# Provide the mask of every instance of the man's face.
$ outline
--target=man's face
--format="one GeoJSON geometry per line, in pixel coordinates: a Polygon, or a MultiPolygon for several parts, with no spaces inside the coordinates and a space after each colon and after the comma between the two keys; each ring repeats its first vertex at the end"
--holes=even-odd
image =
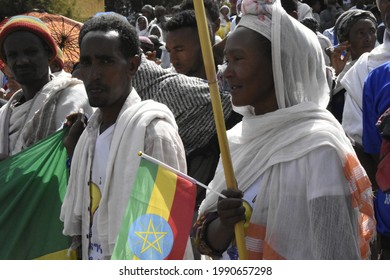
{"type": "Polygon", "coordinates": [[[123,104],[130,92],[131,86],[131,79],[137,70],[139,63],[139,57],[135,56],[130,58],[125,57],[121,50],[121,43],[118,32],[114,31],[91,31],[84,36],[80,48],[80,72],[79,74],[85,85],[90,105],[94,107],[98,107],[104,110],[120,110],[123,104]]]}
{"type": "Polygon", "coordinates": [[[27,86],[39,83],[46,83],[48,80],[48,72],[50,52],[48,46],[36,35],[30,32],[24,31],[16,31],[7,36],[4,42],[4,51],[7,64],[14,74],[16,81],[22,85],[27,86]]]}
{"type": "Polygon", "coordinates": [[[205,73],[201,49],[199,38],[197,31],[193,28],[185,27],[167,33],[166,44],[166,48],[170,55],[170,60],[173,66],[177,72],[188,76],[192,76],[199,77],[205,79],[205,73]]]}

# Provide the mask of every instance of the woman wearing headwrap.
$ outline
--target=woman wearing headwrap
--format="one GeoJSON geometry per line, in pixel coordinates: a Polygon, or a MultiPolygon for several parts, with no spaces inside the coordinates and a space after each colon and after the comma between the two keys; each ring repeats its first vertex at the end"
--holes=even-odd
{"type": "Polygon", "coordinates": [[[227,5],[223,5],[219,10],[220,16],[219,15],[220,23],[220,27],[216,34],[217,35],[221,37],[223,40],[230,31],[231,24],[230,17],[230,9],[227,5]]]}
{"type": "Polygon", "coordinates": [[[352,67],[361,55],[366,52],[370,52],[375,47],[377,23],[375,16],[371,12],[357,9],[345,11],[337,20],[335,26],[336,35],[340,45],[333,50],[330,54],[332,65],[334,68],[336,76],[335,86],[331,94],[331,100],[328,108],[341,124],[345,99],[345,90],[340,81],[348,70],[352,67]]]}
{"type": "Polygon", "coordinates": [[[139,16],[136,21],[136,29],[138,36],[143,36],[147,37],[149,34],[149,32],[148,27],[149,23],[146,17],[144,16],[139,16]]]}
{"type": "Polygon", "coordinates": [[[229,197],[221,200],[215,192],[208,192],[199,210],[199,218],[194,227],[195,239],[200,253],[217,258],[237,258],[234,242],[234,224],[246,218],[246,245],[250,259],[357,259],[369,257],[369,244],[375,229],[373,214],[371,185],[339,123],[325,108],[328,102],[329,90],[326,79],[324,62],[320,46],[314,34],[285,12],[278,1],[244,0],[242,6],[243,17],[234,32],[228,37],[225,52],[227,63],[225,76],[231,88],[232,102],[236,110],[243,115],[243,121],[227,132],[234,170],[239,191],[226,190],[224,172],[220,164],[209,187],[229,197]],[[245,208],[252,209],[244,214],[245,208]]]}

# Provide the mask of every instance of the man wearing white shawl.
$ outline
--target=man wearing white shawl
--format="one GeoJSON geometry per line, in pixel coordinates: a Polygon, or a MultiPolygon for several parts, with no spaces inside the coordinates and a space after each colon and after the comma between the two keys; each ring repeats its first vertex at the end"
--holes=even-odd
{"type": "MultiPolygon", "coordinates": [[[[64,224],[64,234],[75,237],[81,236],[82,252],[82,259],[110,259],[140,161],[137,151],[142,151],[181,171],[186,172],[185,151],[178,133],[174,117],[170,110],[164,105],[151,100],[142,101],[132,86],[132,79],[136,72],[140,63],[140,51],[138,37],[135,30],[122,15],[109,13],[94,17],[85,23],[80,33],[79,43],[80,47],[80,73],[87,91],[90,104],[98,109],[91,117],[85,130],[78,141],[73,155],[69,182],[60,217],[64,224]]],[[[190,258],[192,253],[191,246],[188,247],[186,258],[190,258]]],[[[69,133],[73,135],[76,122],[69,133]]]]}
{"type": "Polygon", "coordinates": [[[199,218],[194,227],[196,243],[201,253],[217,258],[237,258],[233,237],[235,223],[245,219],[245,212],[241,197],[241,191],[247,208],[253,209],[247,219],[246,242],[249,259],[357,259],[369,257],[369,243],[374,235],[375,225],[373,214],[371,185],[339,123],[325,108],[329,97],[329,90],[326,79],[324,62],[319,43],[314,34],[286,14],[278,1],[244,0],[242,4],[243,16],[236,30],[229,36],[225,50],[227,65],[225,76],[232,90],[232,102],[243,115],[243,120],[228,132],[232,160],[239,191],[226,191],[224,172],[221,166],[209,186],[216,191],[225,193],[229,198],[220,200],[214,192],[208,192],[199,210],[199,218]]]}
{"type": "Polygon", "coordinates": [[[69,74],[56,77],[50,73],[49,65],[57,56],[58,48],[47,27],[40,19],[28,16],[16,16],[9,19],[2,29],[0,35],[0,56],[6,63],[15,76],[15,80],[21,85],[21,89],[14,93],[7,104],[0,109],[0,160],[4,159],[19,152],[53,133],[62,127],[65,117],[72,113],[76,113],[81,107],[86,114],[92,115],[92,109],[88,103],[86,92],[81,81],[73,78],[69,74]]]}

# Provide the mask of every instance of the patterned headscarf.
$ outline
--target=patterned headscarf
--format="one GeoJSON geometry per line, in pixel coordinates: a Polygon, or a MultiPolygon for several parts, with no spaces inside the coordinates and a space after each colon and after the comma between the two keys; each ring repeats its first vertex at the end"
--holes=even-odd
{"type": "MultiPolygon", "coordinates": [[[[271,41],[272,51],[272,59],[273,73],[278,104],[279,108],[286,108],[304,102],[309,101],[317,104],[322,107],[326,107],[329,97],[329,88],[326,77],[324,60],[320,44],[315,34],[296,20],[289,16],[281,6],[280,0],[242,0],[242,18],[237,27],[245,27],[259,33],[271,41]]],[[[241,114],[245,114],[245,109],[236,108],[241,114]]]]}
{"type": "Polygon", "coordinates": [[[377,26],[377,22],[375,16],[369,11],[368,11],[357,9],[353,10],[350,10],[346,11],[339,16],[335,24],[335,29],[337,38],[340,43],[348,40],[349,38],[349,34],[351,29],[356,22],[362,19],[367,19],[371,20],[374,24],[376,26],[377,26]]]}

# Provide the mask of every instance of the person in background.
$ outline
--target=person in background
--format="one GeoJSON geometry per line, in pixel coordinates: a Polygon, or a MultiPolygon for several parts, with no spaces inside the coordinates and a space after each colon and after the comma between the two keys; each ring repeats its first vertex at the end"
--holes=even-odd
{"type": "Polygon", "coordinates": [[[340,5],[338,4],[337,0],[328,0],[327,6],[326,9],[322,10],[320,13],[320,29],[322,32],[326,30],[327,29],[334,27],[336,21],[339,14],[340,15],[344,11],[340,5]]]}
{"type": "Polygon", "coordinates": [[[340,82],[346,73],[356,62],[363,53],[372,51],[374,49],[376,41],[376,32],[377,24],[375,16],[371,12],[357,9],[345,11],[337,20],[335,26],[335,30],[337,38],[340,43],[336,48],[330,48],[329,52],[333,68],[336,76],[335,85],[331,93],[331,99],[328,108],[341,123],[342,121],[343,111],[345,100],[345,89],[340,82]]]}
{"type": "Polygon", "coordinates": [[[203,60],[197,24],[195,14],[193,10],[184,10],[174,15],[166,24],[167,34],[167,38],[165,47],[169,54],[171,63],[175,71],[178,73],[207,80],[206,72],[203,60]]]}
{"type": "Polygon", "coordinates": [[[219,9],[220,13],[220,27],[216,33],[216,35],[217,35],[223,40],[225,37],[230,31],[231,26],[230,15],[230,8],[226,5],[224,5],[219,9]]]}
{"type": "Polygon", "coordinates": [[[298,20],[300,21],[306,18],[313,18],[313,14],[312,9],[309,5],[299,0],[297,0],[297,6],[298,20]]]}
{"type": "Polygon", "coordinates": [[[165,7],[160,5],[156,5],[155,8],[155,18],[156,16],[155,24],[160,28],[162,32],[161,41],[164,42],[165,42],[166,38],[166,30],[165,25],[168,19],[166,15],[166,11],[165,7]]]}
{"type": "Polygon", "coordinates": [[[376,47],[370,52],[363,53],[351,68],[346,72],[344,76],[340,81],[341,85],[346,89],[342,120],[342,126],[352,142],[361,162],[365,168],[375,188],[375,180],[376,162],[363,151],[363,118],[362,114],[363,106],[362,102],[363,96],[363,89],[364,83],[369,73],[378,66],[390,60],[390,38],[389,34],[390,22],[390,2],[386,0],[377,0],[377,6],[380,11],[386,27],[383,44],[376,47]]]}
{"type": "Polygon", "coordinates": [[[139,16],[136,21],[136,29],[138,36],[148,36],[149,34],[148,25],[148,21],[146,17],[144,16],[139,16]]]}
{"type": "Polygon", "coordinates": [[[363,135],[363,151],[372,161],[375,177],[375,181],[378,187],[375,197],[375,215],[377,222],[377,226],[378,242],[377,246],[378,252],[378,259],[390,260],[390,204],[389,181],[378,180],[378,170],[387,175],[389,173],[388,164],[389,160],[388,155],[388,145],[389,123],[388,118],[390,103],[390,98],[389,94],[390,86],[390,62],[386,62],[370,72],[364,84],[363,91],[362,109],[363,135]],[[387,168],[382,168],[387,162],[387,168]]]}
{"type": "Polygon", "coordinates": [[[0,160],[17,153],[53,133],[62,127],[66,116],[72,113],[77,113],[81,108],[86,114],[91,115],[93,111],[89,105],[85,89],[81,81],[73,79],[69,76],[62,76],[56,77],[50,74],[49,64],[54,61],[57,54],[57,46],[45,24],[38,18],[27,16],[16,16],[9,19],[0,32],[0,57],[9,67],[15,76],[16,81],[21,85],[21,89],[13,94],[8,103],[0,109],[0,160]]]}
{"type": "MultiPolygon", "coordinates": [[[[241,18],[242,13],[241,12],[241,4],[242,0],[237,0],[231,1],[229,2],[237,2],[236,3],[235,7],[236,13],[234,15],[232,11],[231,23],[230,32],[234,30],[236,26],[239,22],[241,18]]],[[[233,7],[233,3],[232,3],[232,7],[233,7]]]]}
{"type": "Polygon", "coordinates": [[[324,59],[316,35],[286,13],[279,1],[243,0],[243,16],[238,26],[227,39],[225,50],[227,65],[224,75],[230,84],[233,107],[244,116],[241,122],[227,132],[238,190],[226,190],[225,172],[220,164],[212,181],[208,186],[216,192],[209,191],[199,209],[199,218],[194,227],[196,242],[201,253],[220,259],[238,259],[234,237],[234,225],[241,220],[246,222],[246,246],[249,259],[363,259],[369,257],[369,241],[374,237],[375,225],[373,212],[371,184],[356,156],[352,147],[341,126],[326,108],[329,98],[329,89],[326,78],[324,59]],[[220,198],[217,192],[221,192],[228,198],[220,198]]]}

